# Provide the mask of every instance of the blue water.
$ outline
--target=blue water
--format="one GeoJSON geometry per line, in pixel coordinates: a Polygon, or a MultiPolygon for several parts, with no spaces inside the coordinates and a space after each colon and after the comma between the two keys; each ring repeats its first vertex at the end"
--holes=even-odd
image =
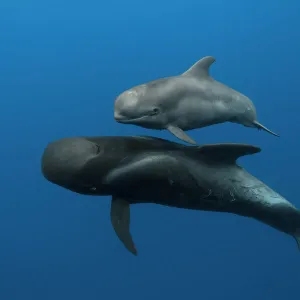
{"type": "Polygon", "coordinates": [[[57,1],[3,0],[0,4],[0,118],[1,143],[0,152],[1,174],[0,227],[0,300],[33,300],[100,299],[104,300],[217,299],[243,300],[264,299],[278,300],[299,298],[300,271],[300,254],[292,238],[256,221],[228,214],[187,211],[152,205],[139,205],[132,208],[132,233],[140,255],[136,258],[126,250],[114,234],[109,218],[110,198],[93,198],[77,195],[49,183],[42,176],[40,170],[40,158],[47,143],[62,137],[84,135],[150,135],[176,140],[171,134],[116,123],[113,118],[113,103],[116,96],[125,89],[157,78],[181,73],[203,56],[214,55],[217,61],[210,70],[213,77],[249,96],[256,105],[260,122],[274,131],[280,133],[280,138],[238,125],[224,124],[190,132],[191,136],[201,143],[234,142],[249,143],[262,147],[262,153],[240,159],[240,164],[300,208],[299,189],[299,143],[300,19],[300,1],[265,0],[159,1],[57,1]]]}

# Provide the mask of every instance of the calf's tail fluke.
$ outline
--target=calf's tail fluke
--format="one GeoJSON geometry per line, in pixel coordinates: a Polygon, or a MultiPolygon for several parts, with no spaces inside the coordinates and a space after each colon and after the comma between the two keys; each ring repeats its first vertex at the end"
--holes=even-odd
{"type": "Polygon", "coordinates": [[[279,134],[275,133],[267,128],[267,127],[264,126],[257,121],[253,121],[253,123],[256,127],[257,128],[260,130],[263,130],[275,136],[279,137],[279,134]]]}

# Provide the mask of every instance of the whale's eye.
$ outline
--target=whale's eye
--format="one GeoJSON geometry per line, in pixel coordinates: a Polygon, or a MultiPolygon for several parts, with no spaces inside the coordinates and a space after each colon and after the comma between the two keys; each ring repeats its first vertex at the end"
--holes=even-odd
{"type": "Polygon", "coordinates": [[[99,153],[100,155],[101,150],[100,146],[97,144],[95,144],[95,148],[97,156],[99,153]]]}
{"type": "Polygon", "coordinates": [[[155,107],[152,109],[150,116],[151,115],[157,115],[159,112],[159,108],[155,107]]]}

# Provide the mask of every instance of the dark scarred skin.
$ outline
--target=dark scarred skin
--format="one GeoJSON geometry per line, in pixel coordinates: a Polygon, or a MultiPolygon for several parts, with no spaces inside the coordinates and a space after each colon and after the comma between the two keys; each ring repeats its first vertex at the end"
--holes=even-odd
{"type": "Polygon", "coordinates": [[[131,204],[140,203],[152,203],[186,209],[228,212],[256,219],[290,235],[294,236],[299,244],[300,226],[300,213],[293,205],[280,195],[236,164],[236,159],[243,155],[259,152],[259,148],[250,145],[230,144],[195,146],[187,146],[157,138],[147,137],[119,137],[83,137],[63,139],[49,144],[42,157],[42,172],[46,179],[53,183],[77,193],[86,195],[103,196],[109,195],[124,199],[131,204]]]}

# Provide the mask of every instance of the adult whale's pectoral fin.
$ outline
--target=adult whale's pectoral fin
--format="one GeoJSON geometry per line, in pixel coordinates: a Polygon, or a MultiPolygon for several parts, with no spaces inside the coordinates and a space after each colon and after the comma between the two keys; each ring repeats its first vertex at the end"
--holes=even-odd
{"type": "Polygon", "coordinates": [[[296,234],[293,235],[294,239],[295,238],[299,251],[300,251],[300,229],[298,229],[296,233],[296,234]]]}
{"type": "Polygon", "coordinates": [[[135,247],[130,231],[130,206],[129,202],[121,198],[112,196],[111,209],[111,222],[114,229],[116,233],[120,240],[124,245],[132,254],[137,255],[137,250],[135,247]]]}
{"type": "Polygon", "coordinates": [[[300,235],[299,237],[295,236],[294,237],[295,239],[299,250],[300,252],[300,235]]]}
{"type": "Polygon", "coordinates": [[[193,145],[197,144],[193,139],[186,134],[183,130],[176,126],[172,125],[168,125],[167,128],[172,134],[181,140],[185,141],[186,143],[193,144],[193,145]]]}
{"type": "Polygon", "coordinates": [[[254,126],[258,129],[261,130],[263,130],[275,136],[279,137],[279,134],[275,133],[263,125],[257,121],[255,121],[257,120],[253,121],[254,126]]]}

